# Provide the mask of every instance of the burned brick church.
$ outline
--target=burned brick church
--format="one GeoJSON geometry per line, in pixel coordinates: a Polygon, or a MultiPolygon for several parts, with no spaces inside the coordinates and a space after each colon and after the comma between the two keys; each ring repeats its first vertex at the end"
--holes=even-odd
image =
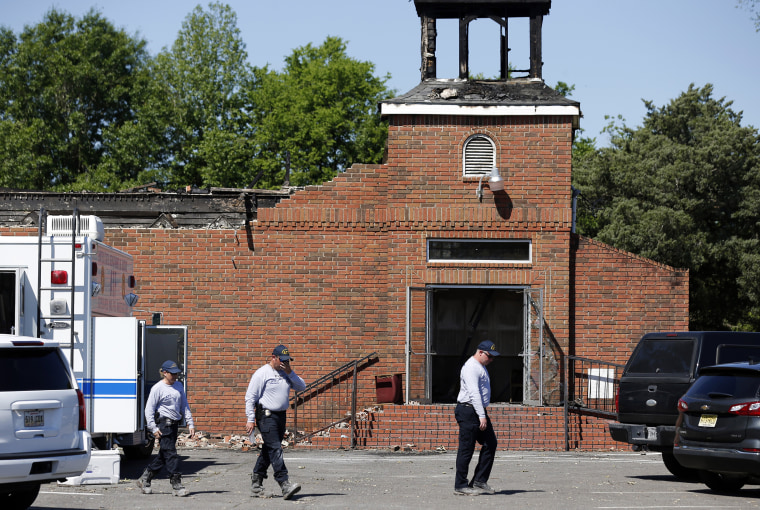
{"type": "MultiPolygon", "coordinates": [[[[142,190],[110,194],[67,194],[1,191],[0,234],[29,228],[38,207],[63,215],[76,206],[82,213],[99,215],[106,226],[106,242],[133,255],[141,301],[137,317],[159,310],[165,323],[189,326],[187,389],[199,429],[213,433],[242,433],[245,420],[243,398],[249,378],[280,342],[290,347],[296,370],[310,386],[292,402],[290,420],[299,446],[379,448],[412,444],[416,449],[457,448],[457,428],[453,412],[460,367],[481,340],[490,339],[502,354],[489,366],[493,397],[489,412],[503,449],[600,449],[620,446],[607,436],[605,415],[566,414],[567,391],[579,375],[587,380],[601,372],[573,369],[570,359],[595,359],[614,386],[615,366],[624,363],[641,334],[653,330],[688,330],[688,273],[627,253],[575,233],[571,157],[573,136],[580,123],[580,104],[557,93],[542,81],[541,22],[550,11],[551,0],[414,0],[421,23],[421,81],[415,88],[378,106],[389,127],[385,162],[378,165],[357,164],[323,185],[277,191],[212,189],[203,192],[165,193],[142,190]],[[469,23],[476,18],[490,18],[501,35],[500,78],[491,80],[470,80],[468,47],[469,23]],[[459,19],[459,77],[438,78],[436,68],[436,22],[441,19],[459,19]],[[529,22],[530,53],[526,70],[508,70],[509,21],[529,22]]],[[[607,391],[593,395],[586,391],[570,397],[613,399],[607,391]]]]}

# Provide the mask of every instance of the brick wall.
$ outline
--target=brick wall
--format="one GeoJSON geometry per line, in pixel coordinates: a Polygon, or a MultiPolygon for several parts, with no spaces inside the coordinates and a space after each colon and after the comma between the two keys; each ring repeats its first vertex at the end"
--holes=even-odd
{"type": "MultiPolygon", "coordinates": [[[[563,117],[510,118],[402,116],[391,119],[385,165],[358,165],[321,186],[310,186],[272,208],[262,208],[248,230],[203,229],[189,230],[139,229],[107,229],[106,242],[134,255],[140,310],[163,312],[164,323],[189,326],[188,373],[189,396],[199,430],[217,433],[242,433],[245,422],[243,397],[252,372],[266,362],[275,344],[286,343],[296,359],[293,368],[309,382],[352,360],[377,351],[379,360],[358,375],[358,406],[375,403],[375,376],[405,372],[407,288],[431,285],[504,285],[544,289],[544,314],[557,355],[572,353],[621,361],[640,332],[655,329],[685,329],[687,317],[687,275],[582,238],[574,251],[570,186],[571,119],[563,117]],[[532,264],[427,263],[425,246],[429,238],[531,240],[533,257],[532,264]],[[474,133],[486,133],[496,141],[498,164],[505,181],[505,193],[494,195],[486,187],[482,201],[474,194],[479,180],[462,176],[461,150],[466,139],[474,133]]],[[[393,442],[412,443],[425,448],[456,448],[456,430],[450,406],[387,406],[373,423],[375,433],[363,437],[367,447],[393,442]]],[[[491,413],[497,429],[504,431],[501,447],[520,449],[564,449],[563,409],[555,407],[496,406],[491,413]]],[[[577,418],[572,423],[571,448],[610,448],[602,419],[577,418]]],[[[424,351],[424,299],[412,301],[412,342],[417,352],[424,351]]],[[[419,356],[411,362],[412,400],[423,392],[422,367],[419,356]]],[[[137,311],[136,315],[149,321],[150,313],[137,311]]]]}
{"type": "Polygon", "coordinates": [[[689,291],[688,270],[673,268],[580,236],[576,253],[573,290],[575,330],[574,348],[569,354],[616,363],[624,364],[641,336],[646,332],[661,331],[688,331],[688,301],[689,291]]]}

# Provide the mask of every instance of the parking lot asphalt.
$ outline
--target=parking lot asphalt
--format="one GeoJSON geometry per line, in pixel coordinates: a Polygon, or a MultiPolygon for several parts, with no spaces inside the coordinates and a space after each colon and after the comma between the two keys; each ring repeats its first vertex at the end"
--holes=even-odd
{"type": "Polygon", "coordinates": [[[317,508],[321,509],[366,508],[373,509],[446,508],[587,509],[699,509],[760,508],[760,486],[747,486],[736,495],[716,495],[700,482],[679,482],[668,473],[657,453],[614,452],[602,453],[572,452],[498,452],[489,484],[497,491],[495,495],[459,496],[453,493],[455,452],[408,452],[287,449],[285,459],[292,480],[302,485],[302,490],[290,500],[283,500],[271,473],[264,483],[265,490],[274,496],[267,498],[250,498],[250,474],[258,451],[205,448],[180,449],[183,482],[191,494],[183,498],[172,496],[168,480],[162,475],[153,482],[154,494],[144,496],[135,483],[148,461],[121,459],[119,484],[70,486],[52,483],[44,485],[32,509],[165,509],[199,510],[253,508],[317,508]]]}

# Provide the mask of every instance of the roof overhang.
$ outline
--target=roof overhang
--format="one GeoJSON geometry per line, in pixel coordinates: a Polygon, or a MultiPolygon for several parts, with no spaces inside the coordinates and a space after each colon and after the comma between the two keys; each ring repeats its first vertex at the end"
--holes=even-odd
{"type": "Polygon", "coordinates": [[[452,104],[415,104],[381,103],[380,108],[381,116],[392,115],[412,115],[463,116],[569,116],[573,118],[573,128],[578,129],[581,112],[579,107],[574,105],[497,105],[487,106],[452,104]]]}
{"type": "Polygon", "coordinates": [[[419,17],[428,16],[435,18],[460,18],[466,16],[488,17],[492,16],[509,17],[525,17],[547,15],[551,7],[551,0],[413,0],[419,17]]]}

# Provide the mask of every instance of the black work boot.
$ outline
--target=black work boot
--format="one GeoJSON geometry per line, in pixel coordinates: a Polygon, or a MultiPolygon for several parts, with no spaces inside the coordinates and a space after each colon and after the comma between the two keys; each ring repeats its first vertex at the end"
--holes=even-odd
{"type": "Polygon", "coordinates": [[[251,486],[251,490],[252,496],[256,496],[260,495],[263,491],[263,478],[260,474],[253,473],[251,477],[252,482],[251,486]]]}
{"type": "Polygon", "coordinates": [[[185,496],[189,493],[182,484],[181,479],[181,474],[173,474],[170,478],[170,483],[172,488],[172,492],[174,496],[185,496]]]}
{"type": "Polygon", "coordinates": [[[153,477],[154,473],[150,469],[146,468],[137,482],[138,487],[140,487],[143,494],[152,494],[151,481],[153,477]]]}
{"type": "Polygon", "coordinates": [[[291,498],[294,494],[298,492],[301,488],[299,484],[288,481],[290,480],[286,480],[280,484],[282,491],[283,499],[287,500],[291,498]]]}

